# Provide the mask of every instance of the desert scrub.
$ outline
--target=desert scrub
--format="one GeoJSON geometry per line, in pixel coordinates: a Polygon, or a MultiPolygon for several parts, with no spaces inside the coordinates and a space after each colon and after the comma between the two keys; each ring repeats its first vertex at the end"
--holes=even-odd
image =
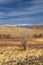
{"type": "Polygon", "coordinates": [[[17,65],[33,65],[35,63],[34,60],[33,60],[28,57],[29,58],[26,57],[22,62],[22,60],[17,63],[17,65]]]}
{"type": "Polygon", "coordinates": [[[0,64],[3,65],[14,65],[14,64],[16,61],[17,60],[12,58],[7,61],[4,61],[0,64]]]}
{"type": "Polygon", "coordinates": [[[43,63],[43,55],[40,55],[42,56],[38,56],[40,57],[38,58],[41,63],[43,63]]]}
{"type": "Polygon", "coordinates": [[[4,65],[5,64],[5,60],[4,58],[1,62],[1,65],[4,65]]]}
{"type": "Polygon", "coordinates": [[[3,65],[38,65],[43,64],[43,62],[42,63],[41,60],[43,61],[42,59],[43,57],[43,56],[38,57],[34,56],[26,56],[24,59],[19,57],[18,59],[16,58],[11,58],[7,60],[9,61],[2,60],[4,61],[0,64],[3,65]],[[19,58],[20,58],[20,59],[19,60],[19,58]]]}

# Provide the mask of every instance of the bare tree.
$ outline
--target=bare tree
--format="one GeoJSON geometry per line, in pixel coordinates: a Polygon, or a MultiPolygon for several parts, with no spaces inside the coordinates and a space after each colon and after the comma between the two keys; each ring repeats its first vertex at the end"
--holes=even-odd
{"type": "Polygon", "coordinates": [[[27,44],[28,36],[26,34],[22,34],[22,42],[21,40],[22,44],[22,45],[25,51],[27,48],[27,44]]]}

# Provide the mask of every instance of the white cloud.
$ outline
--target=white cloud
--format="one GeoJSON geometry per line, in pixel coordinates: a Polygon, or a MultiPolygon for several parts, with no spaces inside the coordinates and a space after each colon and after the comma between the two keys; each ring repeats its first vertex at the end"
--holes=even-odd
{"type": "MultiPolygon", "coordinates": [[[[8,12],[8,13],[3,12],[5,13],[1,12],[0,17],[3,17],[14,16],[27,15],[28,14],[29,15],[38,13],[43,12],[43,3],[42,5],[43,1],[43,0],[34,0],[29,3],[31,3],[34,5],[29,8],[30,7],[25,8],[27,7],[24,8],[23,7],[21,11],[16,11],[15,11],[11,8],[0,8],[1,9],[7,10],[8,12]],[[26,10],[24,11],[23,12],[22,10],[26,10]],[[38,4],[37,5],[37,3],[38,3],[38,4]],[[10,11],[11,12],[9,12],[9,11],[10,11]]],[[[13,0],[0,0],[1,1],[3,2],[4,1],[8,2],[13,0]]],[[[25,4],[29,2],[24,2],[24,4],[25,4]]],[[[13,1],[18,1],[16,0],[15,0],[13,1]]],[[[19,1],[21,0],[17,0],[19,1]]],[[[20,2],[20,4],[21,4],[21,3],[20,2]]]]}
{"type": "Polygon", "coordinates": [[[21,21],[27,22],[28,21],[29,22],[37,20],[43,19],[43,17],[38,18],[32,17],[27,17],[23,18],[16,18],[4,20],[6,19],[3,20],[0,20],[0,22],[10,23],[15,22],[23,22],[21,21]]]}
{"type": "Polygon", "coordinates": [[[24,9],[32,14],[40,13],[43,12],[43,0],[34,0],[31,2],[29,2],[33,4],[33,6],[29,8],[27,7],[28,8],[24,8],[24,9]]]}
{"type": "MultiPolygon", "coordinates": [[[[24,3],[20,3],[20,4],[32,3],[34,5],[30,7],[24,7],[24,8],[20,8],[20,9],[18,8],[19,10],[17,10],[16,11],[13,9],[12,8],[3,8],[4,7],[0,8],[1,9],[7,10],[8,12],[6,13],[6,12],[0,12],[0,18],[6,18],[11,16],[21,16],[21,15],[24,15],[24,17],[21,17],[21,18],[16,18],[16,19],[14,18],[13,19],[11,18],[11,19],[7,19],[7,20],[0,20],[1,22],[12,22],[13,21],[14,22],[15,21],[16,22],[16,21],[19,21],[20,22],[21,21],[22,22],[22,21],[33,21],[33,20],[40,20],[43,19],[42,16],[39,16],[35,18],[35,17],[31,16],[30,17],[28,16],[28,17],[25,17],[25,15],[33,15],[33,14],[38,14],[39,13],[40,14],[41,12],[43,12],[43,0],[34,0],[30,2],[24,2],[24,3]],[[22,11],[23,9],[24,11],[22,11]],[[21,11],[20,10],[21,9],[21,11]],[[9,12],[9,11],[11,11],[9,12]]],[[[7,3],[11,2],[12,0],[0,0],[0,3],[6,2],[7,3]]],[[[17,0],[13,0],[13,1],[17,1],[17,0]]],[[[19,2],[20,0],[18,0],[19,2]]]]}
{"type": "Polygon", "coordinates": [[[12,2],[10,3],[14,2],[22,1],[20,0],[0,0],[0,4],[4,4],[12,2]]]}

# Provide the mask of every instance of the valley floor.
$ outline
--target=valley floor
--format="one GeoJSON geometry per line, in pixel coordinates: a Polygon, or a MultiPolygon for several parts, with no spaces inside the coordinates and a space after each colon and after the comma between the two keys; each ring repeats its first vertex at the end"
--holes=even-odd
{"type": "MultiPolygon", "coordinates": [[[[0,39],[0,46],[22,46],[22,40],[20,39],[0,39]]],[[[27,47],[32,48],[43,48],[43,38],[31,38],[33,39],[28,39],[27,43],[27,47]]]]}

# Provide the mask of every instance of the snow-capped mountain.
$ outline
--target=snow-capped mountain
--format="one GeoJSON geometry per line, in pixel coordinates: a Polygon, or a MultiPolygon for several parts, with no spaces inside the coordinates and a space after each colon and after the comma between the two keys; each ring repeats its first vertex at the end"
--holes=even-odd
{"type": "Polygon", "coordinates": [[[30,28],[34,25],[32,24],[19,24],[15,26],[18,27],[30,28]]]}
{"type": "Polygon", "coordinates": [[[13,25],[8,24],[4,25],[0,25],[3,26],[12,26],[19,27],[30,28],[34,25],[32,24],[19,24],[13,25]]]}
{"type": "Polygon", "coordinates": [[[19,24],[13,25],[7,24],[5,25],[0,25],[3,26],[10,26],[19,27],[28,28],[32,28],[34,26],[39,26],[43,24],[35,24],[37,25],[33,24],[19,24]]]}

